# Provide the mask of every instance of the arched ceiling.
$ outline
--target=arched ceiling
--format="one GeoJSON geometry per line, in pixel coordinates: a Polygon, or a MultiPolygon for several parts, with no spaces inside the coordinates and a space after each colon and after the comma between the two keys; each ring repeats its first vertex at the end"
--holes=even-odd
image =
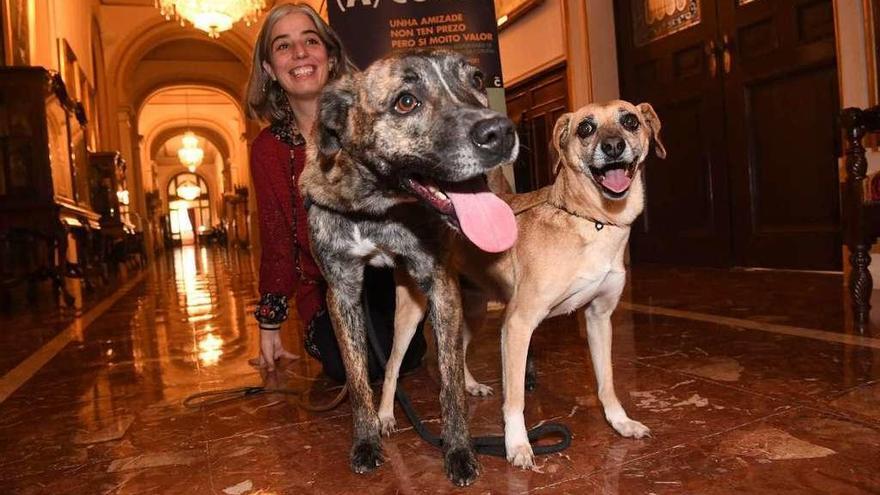
{"type": "Polygon", "coordinates": [[[221,107],[232,107],[237,112],[243,112],[240,102],[235,95],[214,87],[198,84],[179,84],[160,87],[146,96],[143,104],[180,110],[180,115],[185,117],[189,116],[197,118],[201,110],[202,116],[211,118],[228,116],[228,110],[221,110],[221,107]]]}
{"type": "Polygon", "coordinates": [[[197,39],[176,39],[157,46],[143,56],[140,60],[175,61],[196,61],[237,62],[238,60],[232,52],[208,39],[199,40],[197,39]]]}
{"type": "Polygon", "coordinates": [[[222,135],[213,129],[202,126],[192,125],[194,126],[183,126],[171,127],[163,130],[152,139],[150,145],[149,156],[154,159],[164,154],[176,154],[176,150],[180,148],[180,139],[186,131],[193,131],[200,140],[207,141],[225,159],[230,158],[230,151],[228,145],[222,135]]]}
{"type": "Polygon", "coordinates": [[[224,163],[236,156],[240,147],[238,140],[244,131],[241,110],[237,102],[227,94],[202,86],[173,86],[164,88],[151,94],[146,100],[138,116],[138,130],[144,138],[142,159],[155,161],[161,165],[177,164],[175,158],[180,145],[180,139],[187,130],[193,131],[202,141],[202,147],[205,151],[205,163],[213,163],[217,154],[224,163]]]}
{"type": "Polygon", "coordinates": [[[214,87],[238,98],[242,95],[249,73],[249,61],[252,42],[244,39],[235,32],[224,33],[219,40],[211,40],[191,28],[187,30],[175,24],[167,25],[164,21],[147,27],[141,35],[133,38],[115,61],[114,79],[117,92],[117,101],[134,109],[139,109],[150,94],[163,87],[182,84],[199,84],[214,87]]]}

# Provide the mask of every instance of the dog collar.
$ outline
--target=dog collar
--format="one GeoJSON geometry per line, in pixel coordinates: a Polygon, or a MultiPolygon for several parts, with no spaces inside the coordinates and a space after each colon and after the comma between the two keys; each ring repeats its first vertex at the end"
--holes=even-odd
{"type": "Polygon", "coordinates": [[[586,216],[582,214],[572,211],[564,206],[555,204],[552,202],[548,201],[548,204],[569,214],[577,217],[583,219],[593,222],[595,227],[597,231],[601,231],[607,226],[615,226],[619,227],[620,225],[608,222],[604,222],[591,217],[586,216]]]}

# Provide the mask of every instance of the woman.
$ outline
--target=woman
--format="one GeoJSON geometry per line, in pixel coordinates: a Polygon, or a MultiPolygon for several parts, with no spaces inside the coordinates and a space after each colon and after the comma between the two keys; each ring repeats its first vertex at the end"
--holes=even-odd
{"type": "MultiPolygon", "coordinates": [[[[255,46],[246,102],[248,117],[271,123],[256,137],[251,150],[251,172],[257,202],[262,250],[259,286],[261,296],[255,314],[260,326],[261,353],[255,364],[272,371],[279,358],[297,359],[296,355],[283,348],[278,329],[288,316],[288,297],[294,297],[299,318],[306,329],[306,350],[322,362],[324,372],[336,380],[345,381],[345,374],[329,318],[325,310],[325,284],[309,249],[307,217],[296,183],[305,163],[305,143],[310,137],[317,113],[319,93],[327,83],[357,70],[345,53],[339,38],[311,7],[305,4],[279,4],[267,14],[255,46]]],[[[367,271],[363,290],[368,296],[374,325],[388,353],[393,332],[394,285],[391,273],[367,271]]],[[[418,367],[425,348],[424,336],[419,332],[404,361],[404,368],[418,367]]],[[[375,378],[381,373],[371,357],[371,376],[375,378]]]]}

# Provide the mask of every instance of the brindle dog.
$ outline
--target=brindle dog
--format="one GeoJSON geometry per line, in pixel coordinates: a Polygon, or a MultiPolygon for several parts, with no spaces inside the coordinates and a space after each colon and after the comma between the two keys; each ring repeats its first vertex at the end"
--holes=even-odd
{"type": "Polygon", "coordinates": [[[345,365],[352,404],[354,428],[354,442],[350,458],[352,470],[360,474],[378,467],[383,461],[378,420],[367,373],[367,342],[361,294],[364,265],[395,265],[399,277],[409,276],[427,297],[429,320],[436,336],[441,383],[440,399],[444,426],[442,433],[446,474],[457,485],[468,485],[477,478],[479,466],[471,445],[466,419],[461,331],[462,317],[459,282],[448,266],[450,256],[444,248],[452,236],[465,235],[471,243],[488,252],[503,252],[516,242],[516,222],[508,205],[488,191],[484,173],[517,157],[518,141],[512,121],[489,108],[480,72],[451,51],[394,56],[376,62],[364,72],[333,82],[322,94],[316,128],[300,186],[307,201],[312,250],[328,284],[327,303],[345,365]]]}

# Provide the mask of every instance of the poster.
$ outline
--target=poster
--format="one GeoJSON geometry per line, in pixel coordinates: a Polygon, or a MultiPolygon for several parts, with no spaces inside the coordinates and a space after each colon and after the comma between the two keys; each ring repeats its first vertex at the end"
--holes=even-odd
{"type": "Polygon", "coordinates": [[[375,60],[388,54],[415,49],[450,49],[462,54],[484,73],[487,88],[503,88],[503,80],[499,55],[494,4],[493,0],[328,0],[328,13],[331,26],[340,36],[350,56],[357,66],[363,69],[375,60]]]}

